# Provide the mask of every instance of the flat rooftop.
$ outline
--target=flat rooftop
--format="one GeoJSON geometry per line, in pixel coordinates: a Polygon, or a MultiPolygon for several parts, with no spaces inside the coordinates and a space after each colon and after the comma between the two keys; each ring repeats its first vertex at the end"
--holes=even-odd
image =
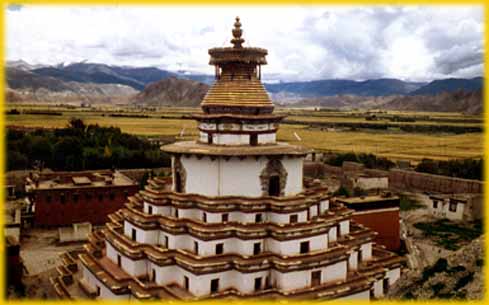
{"type": "Polygon", "coordinates": [[[397,200],[400,198],[397,196],[391,195],[387,196],[383,195],[370,195],[368,196],[355,197],[341,198],[337,198],[336,200],[342,203],[349,204],[359,204],[381,202],[389,201],[393,200],[397,200]]]}
{"type": "Polygon", "coordinates": [[[26,179],[26,191],[37,190],[62,189],[97,187],[122,186],[132,186],[137,184],[136,182],[118,171],[104,170],[106,171],[94,171],[72,172],[56,172],[44,174],[35,174],[26,179]]]}

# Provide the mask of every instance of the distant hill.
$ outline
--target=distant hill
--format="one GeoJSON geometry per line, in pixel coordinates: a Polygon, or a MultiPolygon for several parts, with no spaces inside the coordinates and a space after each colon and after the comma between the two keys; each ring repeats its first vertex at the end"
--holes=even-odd
{"type": "Polygon", "coordinates": [[[382,108],[387,109],[409,111],[447,112],[459,112],[471,115],[481,114],[483,109],[483,101],[482,92],[480,89],[475,91],[465,91],[461,90],[454,92],[443,92],[436,95],[427,95],[405,96],[399,97],[383,105],[382,108]]]}
{"type": "Polygon", "coordinates": [[[409,95],[435,95],[444,92],[455,92],[460,90],[469,91],[473,91],[480,90],[483,85],[483,77],[477,77],[471,79],[449,78],[447,79],[435,80],[423,86],[416,90],[410,92],[409,95]]]}
{"type": "Polygon", "coordinates": [[[132,100],[134,103],[147,105],[158,106],[198,106],[206,94],[209,88],[209,86],[200,82],[172,77],[173,78],[164,79],[147,85],[144,90],[136,95],[132,100]]]}
{"type": "Polygon", "coordinates": [[[307,97],[332,96],[339,95],[377,96],[386,96],[391,95],[406,94],[423,86],[426,83],[408,82],[396,79],[375,79],[373,80],[360,81],[348,80],[323,80],[304,82],[294,82],[274,84],[265,84],[265,86],[269,92],[274,93],[286,92],[307,97]]]}
{"type": "Polygon", "coordinates": [[[56,102],[79,102],[93,103],[97,102],[116,103],[124,103],[125,99],[137,93],[135,89],[124,85],[116,84],[105,84],[87,83],[71,81],[65,81],[55,77],[40,75],[36,73],[15,68],[7,68],[6,72],[7,82],[7,102],[17,102],[22,100],[29,101],[56,102]]]}

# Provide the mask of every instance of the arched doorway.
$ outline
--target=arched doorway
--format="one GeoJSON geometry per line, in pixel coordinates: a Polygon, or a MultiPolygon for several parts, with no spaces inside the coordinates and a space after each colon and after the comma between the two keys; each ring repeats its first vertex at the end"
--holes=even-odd
{"type": "Polygon", "coordinates": [[[268,195],[271,196],[280,196],[280,177],[277,175],[273,175],[269,177],[268,191],[268,195]]]}

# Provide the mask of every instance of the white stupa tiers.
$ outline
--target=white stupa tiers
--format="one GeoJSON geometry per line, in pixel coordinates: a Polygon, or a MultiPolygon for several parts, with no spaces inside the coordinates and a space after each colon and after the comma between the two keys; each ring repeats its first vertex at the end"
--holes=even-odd
{"type": "Polygon", "coordinates": [[[201,134],[196,141],[180,142],[162,147],[172,158],[172,179],[153,178],[142,192],[129,198],[125,208],[112,215],[105,228],[92,234],[84,252],[79,255],[79,285],[91,297],[99,299],[172,299],[193,300],[223,298],[295,298],[299,299],[380,298],[400,276],[402,259],[373,243],[375,232],[351,221],[352,211],[335,202],[325,186],[318,182],[307,181],[303,176],[303,159],[309,150],[276,141],[276,133],[283,116],[273,114],[273,106],[260,80],[267,53],[265,49],[243,47],[241,24],[237,17],[231,47],[209,49],[210,63],[215,66],[216,81],[202,102],[203,113],[194,116],[201,134]]]}

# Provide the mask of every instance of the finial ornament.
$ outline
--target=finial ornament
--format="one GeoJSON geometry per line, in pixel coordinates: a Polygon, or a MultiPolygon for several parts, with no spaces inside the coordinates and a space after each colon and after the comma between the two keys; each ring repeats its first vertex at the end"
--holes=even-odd
{"type": "Polygon", "coordinates": [[[243,44],[245,40],[242,38],[241,37],[242,33],[240,19],[239,17],[236,17],[234,25],[234,30],[233,28],[232,33],[234,38],[231,41],[231,42],[234,46],[234,48],[242,48],[242,42],[243,44]]]}

